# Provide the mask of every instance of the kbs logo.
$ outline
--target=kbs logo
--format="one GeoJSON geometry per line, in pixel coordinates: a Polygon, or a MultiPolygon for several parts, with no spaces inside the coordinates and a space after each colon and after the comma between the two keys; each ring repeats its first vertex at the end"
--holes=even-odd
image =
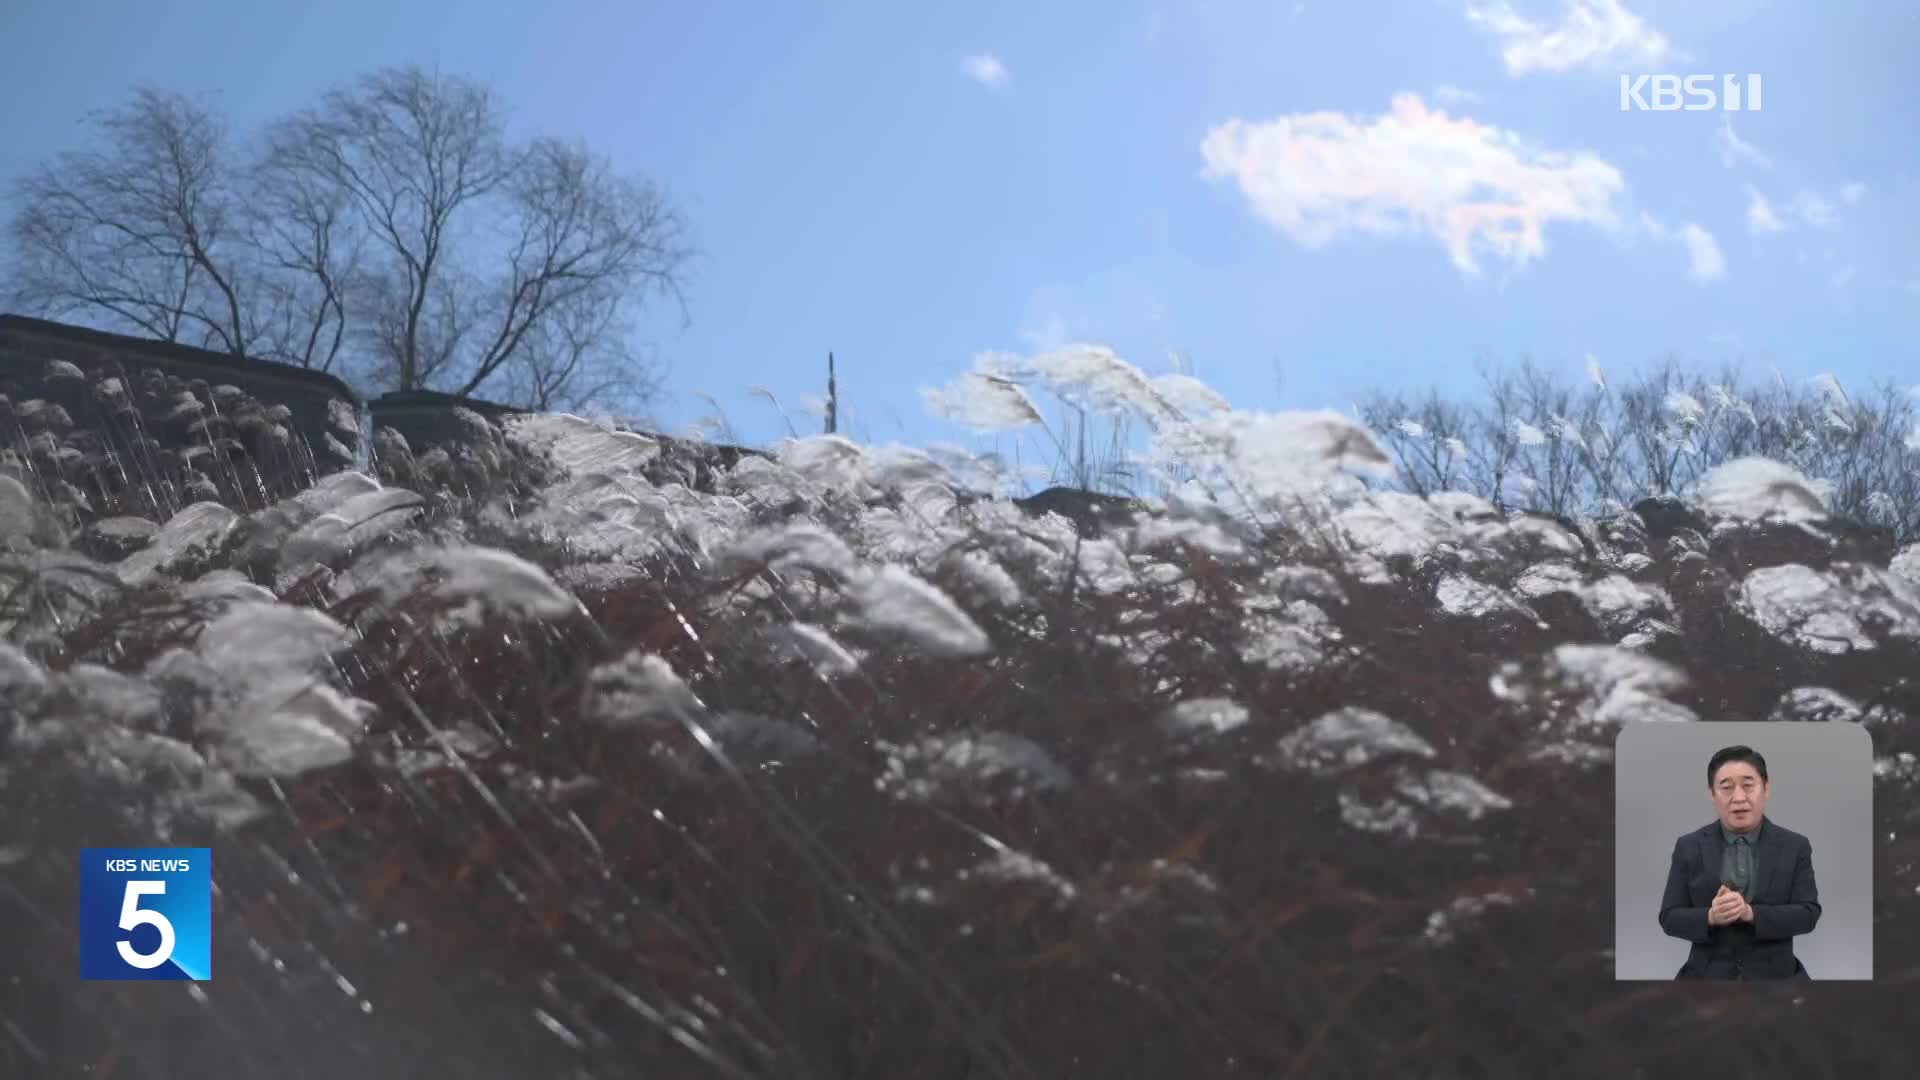
{"type": "Polygon", "coordinates": [[[82,978],[86,980],[180,980],[209,981],[211,977],[211,851],[205,848],[163,848],[117,849],[93,848],[80,851],[79,928],[82,978]]]}
{"type": "Polygon", "coordinates": [[[1673,74],[1629,76],[1622,74],[1620,78],[1620,111],[1627,111],[1761,111],[1763,84],[1760,74],[1748,74],[1743,88],[1741,76],[1698,74],[1681,76],[1673,74]]]}

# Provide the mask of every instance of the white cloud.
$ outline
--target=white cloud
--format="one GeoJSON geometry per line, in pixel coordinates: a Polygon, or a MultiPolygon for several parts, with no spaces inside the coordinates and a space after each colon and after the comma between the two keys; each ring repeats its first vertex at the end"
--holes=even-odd
{"type": "Polygon", "coordinates": [[[1707,283],[1725,276],[1727,265],[1724,253],[1714,235],[1696,223],[1687,223],[1675,229],[1648,214],[1642,213],[1639,218],[1642,229],[1657,240],[1675,243],[1684,248],[1688,258],[1688,276],[1697,281],[1707,283]]]}
{"type": "MultiPolygon", "coordinates": [[[[1787,228],[1787,215],[1804,224],[1816,226],[1832,226],[1839,220],[1839,208],[1834,200],[1810,190],[1803,190],[1796,194],[1784,213],[1755,188],[1750,185],[1747,218],[1749,229],[1756,234],[1780,232],[1787,228]]],[[[1865,196],[1865,184],[1853,182],[1841,187],[1838,197],[1840,203],[1855,205],[1865,196]]]]}
{"type": "Polygon", "coordinates": [[[1670,58],[1678,58],[1667,38],[1623,6],[1620,0],[1568,0],[1559,24],[1549,25],[1522,17],[1504,0],[1469,4],[1465,13],[1469,21],[1501,40],[1503,60],[1510,75],[1518,76],[1536,71],[1563,72],[1582,67],[1601,68],[1635,64],[1656,65],[1670,58]]]}
{"type": "Polygon", "coordinates": [[[1753,164],[1763,169],[1772,167],[1770,159],[1754,145],[1743,140],[1734,132],[1730,116],[1723,114],[1721,127],[1716,133],[1716,141],[1723,164],[1730,169],[1743,161],[1753,164]]]}
{"type": "Polygon", "coordinates": [[[995,55],[983,53],[967,56],[962,60],[961,69],[964,74],[985,86],[996,89],[1005,85],[1010,80],[1010,73],[1003,63],[995,55]]]}
{"type": "Polygon", "coordinates": [[[1484,104],[1488,99],[1479,93],[1451,84],[1441,84],[1434,89],[1432,97],[1438,102],[1449,105],[1474,104],[1484,104]]]}
{"type": "Polygon", "coordinates": [[[1785,227],[1769,201],[1757,190],[1749,187],[1749,202],[1747,210],[1747,220],[1750,231],[1756,234],[1784,231],[1785,227]]]}
{"type": "Polygon", "coordinates": [[[1288,115],[1259,123],[1235,118],[1211,129],[1201,145],[1207,179],[1233,179],[1255,215],[1308,249],[1322,247],[1343,233],[1427,233],[1442,243],[1456,268],[1478,274],[1481,255],[1521,266],[1545,253],[1544,228],[1555,221],[1613,229],[1622,227],[1613,203],[1625,186],[1620,170],[1592,153],[1555,152],[1529,145],[1512,132],[1428,108],[1416,94],[1399,94],[1385,115],[1358,118],[1332,111],[1288,115]]]}
{"type": "Polygon", "coordinates": [[[1714,280],[1724,276],[1726,268],[1725,258],[1713,236],[1699,225],[1690,223],[1681,230],[1682,238],[1688,250],[1690,261],[1690,275],[1697,280],[1704,281],[1714,280]]]}

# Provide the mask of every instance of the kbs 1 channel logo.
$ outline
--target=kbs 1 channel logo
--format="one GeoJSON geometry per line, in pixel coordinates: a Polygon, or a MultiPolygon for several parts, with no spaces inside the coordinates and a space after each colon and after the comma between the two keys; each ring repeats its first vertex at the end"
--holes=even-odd
{"type": "Polygon", "coordinates": [[[107,981],[160,980],[211,981],[211,850],[206,848],[93,848],[80,851],[79,929],[82,979],[107,981]]]}
{"type": "Polygon", "coordinates": [[[1764,83],[1761,74],[1736,75],[1690,74],[1668,74],[1619,75],[1619,111],[1697,111],[1762,112],[1764,83]]]}

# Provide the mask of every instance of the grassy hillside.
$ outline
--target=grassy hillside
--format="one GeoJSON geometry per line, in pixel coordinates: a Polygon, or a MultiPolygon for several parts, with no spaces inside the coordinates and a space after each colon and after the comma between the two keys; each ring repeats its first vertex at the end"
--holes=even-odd
{"type": "Polygon", "coordinates": [[[1692,493],[1592,519],[1502,513],[1472,495],[1388,493],[1355,480],[1387,460],[1373,438],[1336,416],[1224,414],[1162,426],[1155,450],[1180,479],[1135,519],[1096,526],[967,495],[963,462],[821,436],[720,465],[567,417],[473,423],[471,448],[425,452],[376,437],[374,465],[250,502],[216,486],[164,515],[61,499],[31,453],[8,459],[0,483],[0,805],[0,1075],[474,1077],[1643,1076],[1714,1061],[1731,1072],[1911,1074],[1916,1054],[1898,1035],[1919,965],[1914,722],[1920,707],[1920,552],[1824,516],[1818,485],[1762,459],[1725,464],[1692,493]],[[1876,742],[1876,985],[1722,993],[1612,982],[1612,740],[1621,723],[1771,718],[1867,724],[1876,742]],[[73,934],[77,847],[211,845],[216,865],[215,981],[151,986],[78,982],[73,934]]]}

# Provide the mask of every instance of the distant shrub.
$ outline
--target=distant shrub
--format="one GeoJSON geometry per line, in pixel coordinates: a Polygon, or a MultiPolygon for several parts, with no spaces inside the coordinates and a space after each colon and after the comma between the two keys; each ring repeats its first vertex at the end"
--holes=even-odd
{"type": "Polygon", "coordinates": [[[1414,493],[1468,490],[1503,506],[1568,515],[1625,506],[1645,497],[1687,493],[1711,468],[1740,457],[1759,456],[1788,464],[1821,482],[1829,509],[1862,525],[1886,529],[1899,544],[1920,539],[1920,390],[1887,382],[1851,392],[1829,374],[1799,384],[1751,382],[1733,368],[1714,375],[1691,373],[1670,362],[1628,380],[1610,381],[1596,364],[1582,387],[1528,362],[1515,369],[1489,368],[1484,374],[1487,396],[1479,402],[1381,391],[1362,403],[1361,416],[1395,450],[1401,486],[1414,493]]]}

